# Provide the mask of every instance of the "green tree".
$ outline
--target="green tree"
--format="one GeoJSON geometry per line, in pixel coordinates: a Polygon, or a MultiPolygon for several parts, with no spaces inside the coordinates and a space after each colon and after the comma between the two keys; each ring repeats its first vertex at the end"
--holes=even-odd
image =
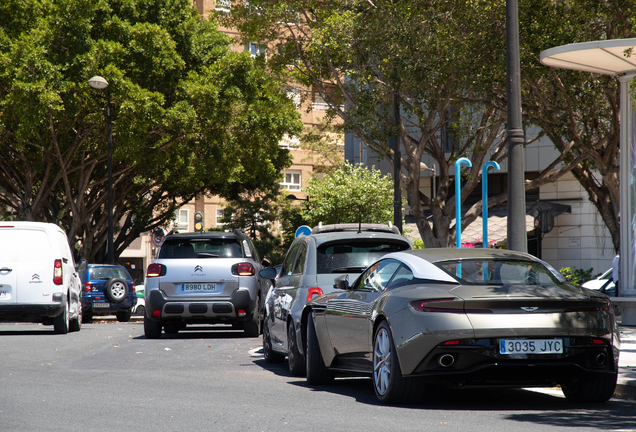
{"type": "Polygon", "coordinates": [[[308,185],[302,190],[309,195],[308,209],[304,213],[304,217],[310,226],[314,226],[321,222],[325,224],[344,223],[380,223],[385,224],[393,220],[393,183],[390,175],[383,176],[380,171],[373,168],[367,168],[361,165],[353,165],[345,163],[338,168],[320,178],[318,177],[308,180],[308,185]]]}
{"type": "Polygon", "coordinates": [[[595,275],[593,273],[593,268],[586,269],[581,269],[574,267],[564,267],[558,271],[565,277],[567,281],[575,285],[581,285],[589,280],[594,279],[601,275],[603,273],[599,273],[595,275]]]}
{"type": "MultiPolygon", "coordinates": [[[[508,158],[504,128],[506,110],[486,84],[491,79],[505,89],[505,40],[501,32],[505,27],[505,0],[460,0],[445,2],[430,0],[397,1],[389,0],[359,1],[351,0],[251,0],[248,4],[239,1],[227,21],[241,30],[245,41],[256,40],[277,46],[269,55],[268,66],[288,79],[318,92],[331,108],[331,115],[342,119],[348,132],[352,132],[380,154],[393,161],[393,150],[388,146],[389,137],[396,135],[403,148],[402,177],[410,209],[425,245],[429,247],[450,246],[456,231],[450,224],[455,217],[454,177],[449,176],[458,157],[469,157],[473,168],[463,170],[461,202],[480,185],[482,164],[489,159],[500,162],[508,158]],[[425,153],[437,161],[439,179],[434,197],[420,190],[421,161],[425,153]],[[432,213],[432,224],[425,216],[425,209],[432,213]]],[[[562,156],[527,187],[536,187],[552,181],[572,169],[581,159],[562,156]]],[[[481,215],[481,202],[477,202],[462,217],[461,225],[465,226],[481,215]]],[[[506,194],[488,199],[490,205],[506,200],[506,194]]]]}
{"type": "Polygon", "coordinates": [[[312,174],[322,174],[338,168],[344,161],[344,146],[342,145],[344,141],[344,127],[340,125],[323,122],[318,126],[305,126],[303,133],[300,139],[300,148],[309,151],[309,155],[307,159],[311,159],[314,170],[312,174]]]}
{"type": "Polygon", "coordinates": [[[0,5],[0,174],[0,207],[8,209],[11,218],[53,222],[65,227],[71,243],[79,245],[78,255],[92,261],[104,260],[107,230],[106,185],[106,126],[103,97],[86,84],[90,76],[101,75],[109,81],[112,100],[114,183],[115,256],[119,255],[140,233],[169,222],[180,203],[206,192],[232,199],[249,190],[266,189],[276,184],[281,170],[290,164],[290,155],[277,144],[286,135],[297,135],[302,129],[299,117],[280,82],[267,73],[264,58],[252,59],[247,53],[231,53],[231,39],[218,31],[216,22],[200,19],[189,0],[98,0],[88,3],[82,0],[5,0],[0,5]]]}
{"type": "Polygon", "coordinates": [[[255,191],[242,194],[238,197],[228,202],[224,209],[224,217],[220,220],[225,224],[224,229],[241,229],[251,238],[261,258],[268,256],[275,262],[279,261],[281,239],[272,232],[272,224],[277,218],[277,210],[275,203],[278,193],[277,189],[269,191],[255,191]]]}
{"type": "Polygon", "coordinates": [[[615,248],[620,244],[619,214],[620,206],[620,189],[618,160],[620,139],[620,103],[618,77],[545,67],[539,63],[539,55],[541,51],[558,46],[574,43],[636,37],[636,5],[633,1],[615,0],[564,0],[556,2],[542,2],[538,0],[525,0],[520,9],[520,33],[522,62],[523,108],[525,117],[542,129],[567,160],[581,160],[572,169],[572,173],[587,193],[590,200],[596,207],[611,235],[615,248]]]}
{"type": "Polygon", "coordinates": [[[229,201],[224,209],[224,217],[220,220],[223,224],[222,230],[240,229],[250,236],[261,258],[266,256],[270,258],[274,264],[281,263],[295,237],[295,231],[300,226],[306,224],[302,214],[303,209],[287,198],[288,192],[273,191],[255,191],[243,194],[238,198],[229,201]],[[275,226],[275,222],[280,223],[275,226]]]}

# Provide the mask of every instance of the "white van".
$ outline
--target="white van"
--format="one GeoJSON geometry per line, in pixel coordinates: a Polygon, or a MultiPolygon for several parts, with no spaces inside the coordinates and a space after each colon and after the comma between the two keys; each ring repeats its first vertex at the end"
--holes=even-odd
{"type": "Polygon", "coordinates": [[[54,333],[64,334],[70,331],[79,331],[81,326],[80,280],[76,270],[66,234],[59,226],[50,223],[15,221],[1,221],[0,226],[0,322],[36,322],[54,326],[54,333]]]}

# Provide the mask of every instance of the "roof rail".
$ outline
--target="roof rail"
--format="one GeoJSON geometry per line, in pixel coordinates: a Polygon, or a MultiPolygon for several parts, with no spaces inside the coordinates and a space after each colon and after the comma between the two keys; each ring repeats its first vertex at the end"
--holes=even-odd
{"type": "Polygon", "coordinates": [[[400,235],[399,229],[391,224],[386,225],[382,224],[363,223],[361,224],[355,223],[322,225],[322,223],[318,223],[320,224],[312,229],[312,234],[335,232],[352,231],[378,232],[393,233],[400,235]]]}

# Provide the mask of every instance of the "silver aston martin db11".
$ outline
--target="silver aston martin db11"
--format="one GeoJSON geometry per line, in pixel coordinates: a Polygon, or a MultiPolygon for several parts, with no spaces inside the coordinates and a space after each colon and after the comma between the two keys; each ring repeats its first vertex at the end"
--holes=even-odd
{"type": "Polygon", "coordinates": [[[417,400],[432,384],[457,388],[482,386],[549,387],[560,385],[567,399],[582,402],[603,402],[612,397],[617,379],[619,348],[619,334],[609,298],[597,292],[571,285],[560,273],[543,261],[524,253],[491,249],[425,249],[388,254],[370,266],[350,285],[344,276],[335,280],[336,291],[313,299],[303,310],[302,320],[306,359],[307,379],[310,384],[328,384],[338,373],[371,375],[376,395],[383,403],[403,403],[417,400]]]}

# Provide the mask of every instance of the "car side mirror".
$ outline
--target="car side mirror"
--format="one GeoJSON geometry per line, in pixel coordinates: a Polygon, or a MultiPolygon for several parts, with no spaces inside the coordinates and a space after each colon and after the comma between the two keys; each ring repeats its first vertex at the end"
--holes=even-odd
{"type": "Polygon", "coordinates": [[[339,276],[338,277],[334,279],[334,287],[335,289],[346,290],[350,289],[350,287],[347,274],[339,276]]]}
{"type": "Polygon", "coordinates": [[[273,265],[273,263],[269,257],[266,256],[262,258],[261,265],[265,268],[272,267],[273,265]]]}
{"type": "Polygon", "coordinates": [[[273,280],[277,277],[277,272],[275,268],[271,267],[268,267],[261,270],[260,269],[259,275],[263,278],[273,280]]]}

